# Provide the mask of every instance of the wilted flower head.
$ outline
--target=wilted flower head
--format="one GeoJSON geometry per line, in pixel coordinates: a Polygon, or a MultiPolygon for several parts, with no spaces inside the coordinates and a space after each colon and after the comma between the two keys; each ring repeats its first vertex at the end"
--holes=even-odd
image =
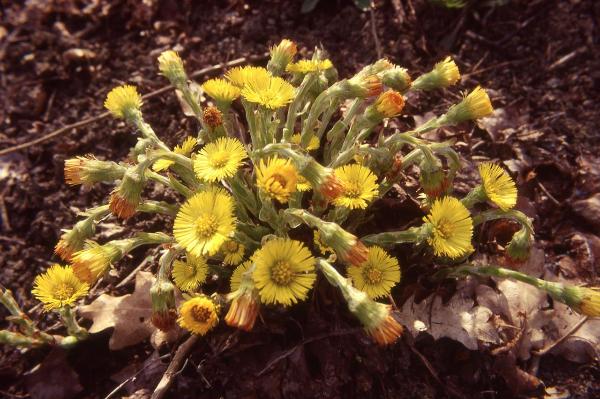
{"type": "Polygon", "coordinates": [[[221,111],[217,108],[213,106],[209,106],[203,109],[203,120],[211,129],[215,129],[223,124],[223,115],[221,111]]]}

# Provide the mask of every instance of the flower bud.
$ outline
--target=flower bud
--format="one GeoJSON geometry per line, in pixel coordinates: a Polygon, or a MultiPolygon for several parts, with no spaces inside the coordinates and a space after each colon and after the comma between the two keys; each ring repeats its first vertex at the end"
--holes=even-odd
{"type": "Polygon", "coordinates": [[[414,89],[423,90],[432,90],[438,88],[445,88],[455,84],[460,78],[460,74],[458,68],[451,57],[447,57],[442,61],[437,63],[431,71],[417,78],[414,82],[412,86],[414,89]]]}
{"type": "Polygon", "coordinates": [[[564,292],[565,303],[580,313],[592,317],[600,317],[600,288],[592,288],[576,286],[564,286],[564,292]]]}
{"type": "Polygon", "coordinates": [[[65,230],[56,246],[55,245],[54,251],[59,257],[66,261],[70,261],[72,256],[74,253],[83,249],[85,241],[93,236],[95,232],[94,220],[91,218],[87,218],[78,222],[69,230],[65,230]]]}
{"type": "Polygon", "coordinates": [[[420,165],[420,178],[419,178],[422,189],[429,198],[434,199],[441,196],[447,192],[450,182],[442,168],[440,162],[436,158],[430,159],[426,156],[420,165]]]}
{"type": "Polygon", "coordinates": [[[520,230],[513,234],[513,236],[506,248],[506,254],[510,260],[517,262],[522,262],[526,260],[529,256],[531,246],[532,242],[532,238],[528,230],[524,226],[520,230]]]}
{"type": "Polygon", "coordinates": [[[324,167],[311,157],[307,157],[297,164],[300,174],[309,182],[312,187],[329,201],[333,200],[341,195],[343,191],[343,187],[341,183],[337,178],[331,168],[324,167]]]}
{"type": "Polygon", "coordinates": [[[258,296],[254,290],[250,290],[241,288],[232,294],[234,298],[231,303],[229,310],[224,319],[227,325],[246,331],[250,331],[252,330],[259,312],[260,302],[258,296]]]}
{"type": "Polygon", "coordinates": [[[97,159],[92,155],[82,156],[65,160],[64,172],[66,184],[73,185],[91,185],[98,182],[111,182],[121,178],[124,174],[125,168],[112,161],[102,161],[97,159]]]}
{"type": "Polygon", "coordinates": [[[169,50],[161,53],[158,59],[159,65],[159,69],[162,75],[166,77],[175,87],[179,87],[187,82],[187,78],[182,60],[176,52],[171,50],[169,50]]]}
{"type": "Polygon", "coordinates": [[[168,280],[158,278],[153,284],[150,290],[151,299],[152,301],[152,313],[151,320],[154,326],[162,331],[166,332],[170,330],[174,327],[177,317],[175,302],[174,285],[168,280]]]}
{"type": "Polygon", "coordinates": [[[383,92],[383,84],[380,78],[376,75],[371,75],[367,76],[355,76],[348,80],[342,82],[341,86],[342,88],[342,96],[345,98],[368,98],[377,96],[383,92]]]}
{"type": "Polygon", "coordinates": [[[268,63],[267,68],[272,74],[277,76],[281,74],[285,71],[287,66],[293,59],[297,52],[297,48],[296,44],[292,41],[287,39],[283,39],[279,44],[270,48],[270,55],[271,57],[268,63]]]}
{"type": "Polygon", "coordinates": [[[399,115],[403,108],[405,103],[403,97],[400,93],[393,90],[389,90],[378,96],[378,97],[373,105],[369,106],[365,112],[366,117],[373,122],[378,123],[385,118],[390,118],[399,115]]]}
{"type": "Polygon", "coordinates": [[[72,265],[74,274],[82,281],[92,285],[109,269],[110,265],[120,259],[124,253],[123,243],[129,240],[118,240],[101,245],[93,241],[87,240],[83,249],[73,254],[72,259],[72,265]]]}
{"type": "Polygon", "coordinates": [[[365,262],[368,256],[368,250],[364,244],[355,236],[345,230],[336,223],[328,222],[322,222],[318,226],[322,243],[329,247],[333,248],[340,259],[343,261],[353,265],[358,266],[365,262]]]}
{"type": "Polygon", "coordinates": [[[411,86],[411,79],[406,69],[396,66],[391,69],[386,70],[381,73],[382,80],[384,85],[389,87],[401,93],[407,91],[411,86]]]}
{"type": "Polygon", "coordinates": [[[111,212],[119,218],[126,219],[134,215],[141,200],[141,195],[144,185],[144,179],[138,167],[132,167],[126,171],[121,182],[111,193],[109,201],[109,208],[111,212]]]}

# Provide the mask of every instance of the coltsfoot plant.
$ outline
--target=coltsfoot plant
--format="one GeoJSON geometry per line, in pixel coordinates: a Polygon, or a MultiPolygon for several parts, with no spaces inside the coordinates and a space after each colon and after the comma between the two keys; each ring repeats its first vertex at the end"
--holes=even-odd
{"type": "Polygon", "coordinates": [[[531,221],[515,208],[518,190],[509,174],[495,163],[478,164],[481,181],[462,199],[453,194],[453,179],[462,165],[451,141],[436,142],[425,139],[422,133],[487,116],[494,111],[486,90],[477,86],[442,114],[409,131],[388,131],[385,121],[402,114],[408,91],[432,91],[458,84],[461,74],[450,56],[436,64],[431,71],[412,79],[407,70],[383,58],[340,81],[332,62],[317,49],[311,59],[295,60],[297,44],[287,39],[272,48],[268,67],[247,66],[230,69],[222,77],[208,80],[200,88],[212,101],[202,105],[200,90],[188,80],[183,62],[175,51],[165,51],[158,59],[159,72],[171,82],[201,127],[174,148],[169,147],[144,119],[142,98],[136,87],[125,85],[110,90],[104,104],[114,117],[125,121],[139,137],[128,162],[103,161],[91,156],[81,156],[65,161],[65,181],[71,185],[113,184],[114,188],[105,204],[85,210],[80,221],[63,233],[54,251],[68,266],[54,265],[35,279],[33,293],[47,311],[57,311],[66,325],[67,337],[56,337],[39,330],[18,306],[7,289],[0,297],[19,329],[0,332],[0,341],[21,347],[48,344],[72,345],[89,334],[75,322],[73,307],[128,254],[139,246],[158,246],[162,252],[154,281],[147,294],[152,299],[152,321],[158,329],[168,330],[178,325],[193,334],[205,335],[221,322],[246,331],[254,329],[260,311],[270,307],[290,307],[307,300],[321,273],[319,284],[331,284],[339,289],[350,310],[377,344],[393,344],[404,331],[388,301],[392,288],[400,282],[402,266],[392,254],[396,245],[410,243],[430,251],[444,265],[439,273],[446,276],[482,275],[516,279],[534,285],[577,311],[589,315],[600,316],[600,294],[594,289],[551,283],[511,270],[490,266],[474,266],[467,262],[475,250],[473,229],[484,222],[505,217],[521,225],[505,249],[507,257],[519,262],[527,259],[534,237],[531,221]],[[372,203],[388,194],[411,165],[418,171],[425,215],[421,224],[402,231],[375,231],[359,238],[356,233],[373,215],[372,203]],[[164,215],[170,220],[161,232],[140,232],[128,238],[104,242],[95,241],[96,226],[108,218],[125,220],[141,212],[164,215]],[[145,198],[145,187],[159,184],[180,200],[170,203],[145,198]],[[177,309],[177,290],[185,298],[177,309]]]}

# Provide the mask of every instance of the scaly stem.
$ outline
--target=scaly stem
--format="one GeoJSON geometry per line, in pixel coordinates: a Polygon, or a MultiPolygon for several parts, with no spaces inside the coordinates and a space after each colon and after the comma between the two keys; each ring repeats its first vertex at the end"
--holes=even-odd
{"type": "Polygon", "coordinates": [[[63,322],[67,329],[68,334],[80,340],[86,339],[89,335],[88,331],[80,326],[77,322],[70,306],[66,306],[59,309],[59,313],[63,322]]]}

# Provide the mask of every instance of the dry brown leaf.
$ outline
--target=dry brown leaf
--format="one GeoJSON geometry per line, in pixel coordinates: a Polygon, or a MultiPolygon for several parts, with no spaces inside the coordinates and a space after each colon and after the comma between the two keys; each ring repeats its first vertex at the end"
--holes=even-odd
{"type": "Polygon", "coordinates": [[[464,283],[448,303],[443,304],[440,296],[431,296],[418,304],[414,303],[414,297],[409,298],[403,306],[400,317],[401,322],[414,334],[425,330],[436,339],[447,337],[460,342],[469,349],[474,350],[478,349],[481,344],[486,345],[500,343],[500,339],[491,319],[493,314],[491,310],[483,306],[475,306],[468,283],[464,283]]]}
{"type": "Polygon", "coordinates": [[[152,311],[151,306],[150,288],[155,278],[152,273],[141,271],[136,275],[134,292],[119,297],[103,294],[90,304],[80,307],[79,311],[82,317],[93,320],[93,323],[88,332],[95,333],[114,327],[109,343],[109,349],[118,350],[138,343],[149,337],[156,329],[150,321],[152,311]]]}
{"type": "MultiPolygon", "coordinates": [[[[553,349],[551,353],[563,356],[563,357],[570,361],[580,363],[585,363],[599,359],[600,353],[600,319],[593,318],[587,320],[584,324],[571,334],[553,349]]],[[[575,312],[565,305],[560,303],[554,303],[555,313],[552,323],[556,330],[550,332],[555,340],[562,337],[570,331],[576,323],[580,321],[583,316],[575,312]]]]}

